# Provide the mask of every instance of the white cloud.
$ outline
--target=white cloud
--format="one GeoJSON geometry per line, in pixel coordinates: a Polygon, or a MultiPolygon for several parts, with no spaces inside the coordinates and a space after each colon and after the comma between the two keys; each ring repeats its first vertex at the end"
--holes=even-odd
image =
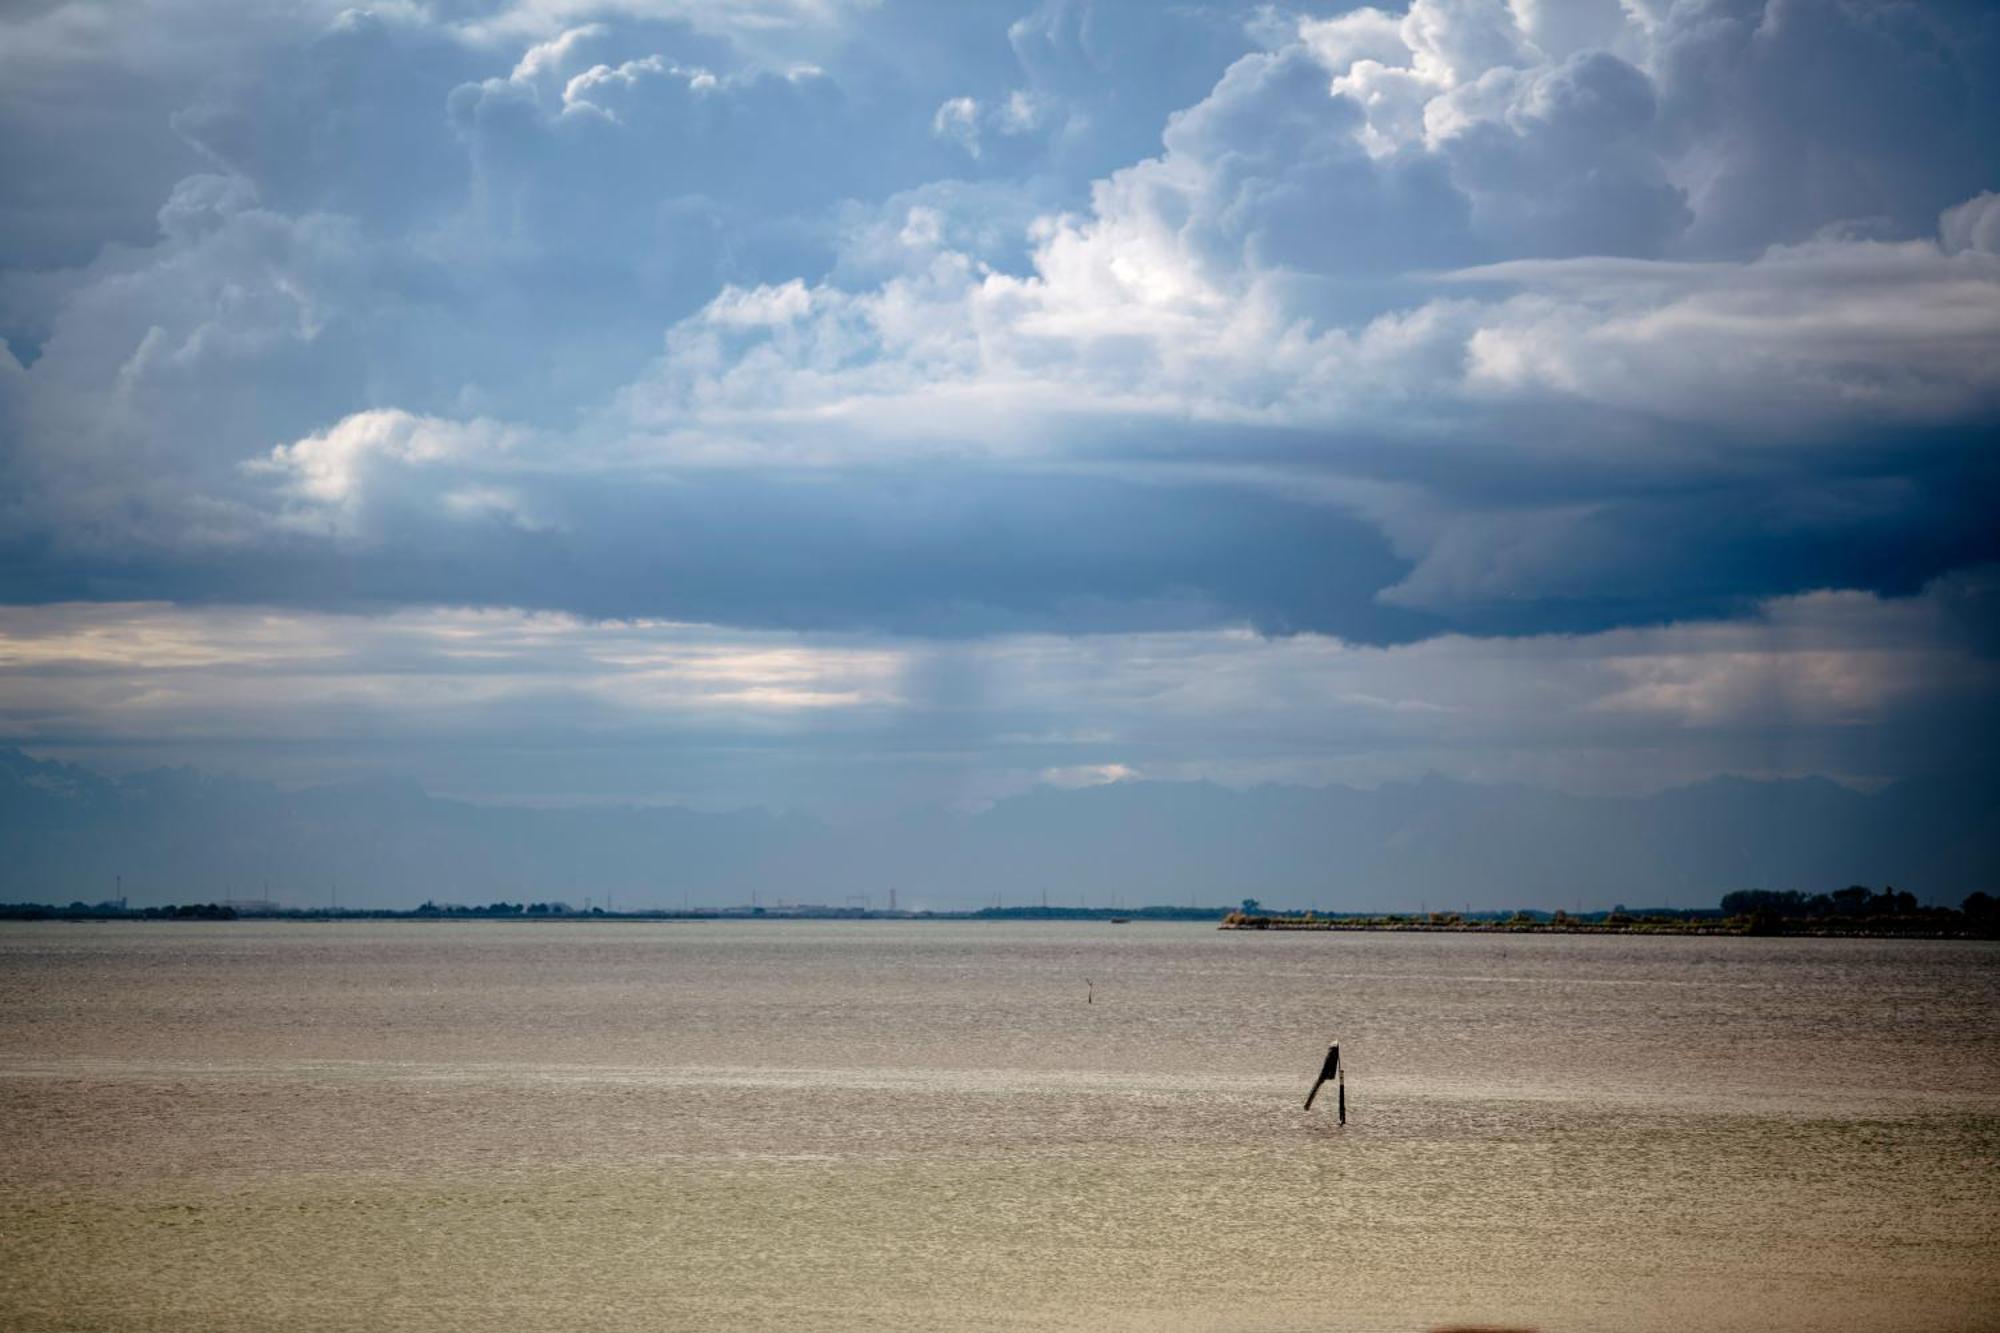
{"type": "Polygon", "coordinates": [[[955,96],[940,103],[932,118],[931,129],[934,137],[954,142],[975,160],[984,157],[987,133],[1009,138],[1032,134],[1057,120],[1061,114],[1051,99],[1027,89],[1016,88],[996,103],[984,104],[971,96],[955,96]]]}
{"type": "Polygon", "coordinates": [[[811,312],[813,295],[800,280],[794,279],[786,283],[749,289],[727,286],[701,313],[707,322],[734,328],[769,327],[791,324],[811,312]]]}
{"type": "Polygon", "coordinates": [[[758,432],[841,430],[823,460],[852,462],[871,429],[889,452],[903,453],[912,417],[944,400],[976,401],[987,418],[924,438],[947,453],[995,434],[1060,451],[1050,417],[1107,413],[1330,430],[1328,449],[1360,432],[1403,432],[1417,403],[1420,422],[1493,401],[1548,409],[1609,408],[1699,426],[1799,440],[1866,425],[1930,424],[1983,416],[2000,404],[2000,261],[1972,249],[1949,255],[1933,241],[1824,240],[1736,262],[1571,260],[1510,262],[1441,276],[1467,292],[1377,316],[1356,328],[1318,328],[1288,306],[1284,275],[1245,267],[1222,272],[1191,257],[1153,211],[1118,193],[1093,218],[1050,221],[1027,279],[989,271],[966,255],[937,249],[927,267],[865,292],[799,285],[725,291],[700,318],[674,333],[655,373],[624,396],[641,430],[758,432]],[[724,343],[714,328],[756,336],[724,343]]]}
{"type": "MultiPolygon", "coordinates": [[[[411,474],[433,473],[454,464],[488,466],[505,458],[523,439],[522,433],[487,421],[453,422],[392,410],[375,410],[352,415],[326,430],[272,449],[268,456],[245,465],[251,472],[277,476],[281,490],[294,501],[281,518],[287,524],[342,537],[373,536],[368,507],[383,497],[370,494],[370,483],[395,473],[390,487],[402,490],[411,474]]],[[[500,513],[517,522],[533,524],[519,491],[489,485],[447,486],[437,500],[444,511],[460,515],[500,513]]]]}
{"type": "Polygon", "coordinates": [[[959,95],[940,104],[932,119],[933,136],[949,139],[957,143],[976,159],[980,154],[979,130],[980,106],[976,99],[959,95]]]}
{"type": "Polygon", "coordinates": [[[1051,767],[1042,770],[1038,777],[1043,784],[1066,790],[1108,785],[1137,779],[1141,776],[1135,769],[1120,763],[1097,764],[1051,767]]]}

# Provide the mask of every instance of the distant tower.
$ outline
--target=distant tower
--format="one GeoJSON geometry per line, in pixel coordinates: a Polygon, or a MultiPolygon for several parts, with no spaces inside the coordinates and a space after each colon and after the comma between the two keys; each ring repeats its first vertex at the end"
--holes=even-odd
{"type": "Polygon", "coordinates": [[[897,910],[896,899],[896,890],[892,887],[889,891],[888,897],[889,901],[888,911],[893,913],[897,910]]]}

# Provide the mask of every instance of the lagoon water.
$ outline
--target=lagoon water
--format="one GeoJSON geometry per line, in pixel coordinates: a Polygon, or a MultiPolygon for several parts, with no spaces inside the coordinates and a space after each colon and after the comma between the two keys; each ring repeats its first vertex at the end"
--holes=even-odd
{"type": "Polygon", "coordinates": [[[1225,933],[1200,925],[858,923],[28,924],[1,927],[0,1328],[39,1329],[1418,1329],[1463,1322],[1584,1330],[1966,1330],[2000,1324],[2000,946],[1962,942],[1225,933]],[[1349,1063],[1350,1124],[1298,1105],[1329,1039],[1349,1063]]]}

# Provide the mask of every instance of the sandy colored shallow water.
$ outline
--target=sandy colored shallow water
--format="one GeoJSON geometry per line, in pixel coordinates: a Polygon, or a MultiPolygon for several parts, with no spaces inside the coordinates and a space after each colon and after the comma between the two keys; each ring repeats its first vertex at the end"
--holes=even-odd
{"type": "Polygon", "coordinates": [[[1225,934],[1200,926],[828,924],[36,924],[0,927],[0,1106],[9,1140],[0,1164],[0,1326],[12,1329],[1419,1329],[1449,1322],[1516,1323],[1550,1329],[2000,1329],[2000,948],[1955,942],[1225,934]],[[1350,1061],[1350,1125],[1297,1105],[1331,1037],[1350,1061]]]}

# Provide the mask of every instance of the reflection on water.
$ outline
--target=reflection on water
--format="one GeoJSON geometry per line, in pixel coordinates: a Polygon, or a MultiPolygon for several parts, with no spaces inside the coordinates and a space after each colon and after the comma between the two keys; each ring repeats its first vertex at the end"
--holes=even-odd
{"type": "Polygon", "coordinates": [[[2000,1329],[2000,948],[1968,943],[1219,933],[1201,926],[822,924],[47,925],[0,928],[0,1102],[11,1141],[0,1161],[0,1324],[10,1328],[997,1328],[1406,1329],[1470,1322],[1566,1329],[2000,1329]],[[1349,1064],[1350,1124],[1298,1105],[1331,1039],[1349,1064]]]}

